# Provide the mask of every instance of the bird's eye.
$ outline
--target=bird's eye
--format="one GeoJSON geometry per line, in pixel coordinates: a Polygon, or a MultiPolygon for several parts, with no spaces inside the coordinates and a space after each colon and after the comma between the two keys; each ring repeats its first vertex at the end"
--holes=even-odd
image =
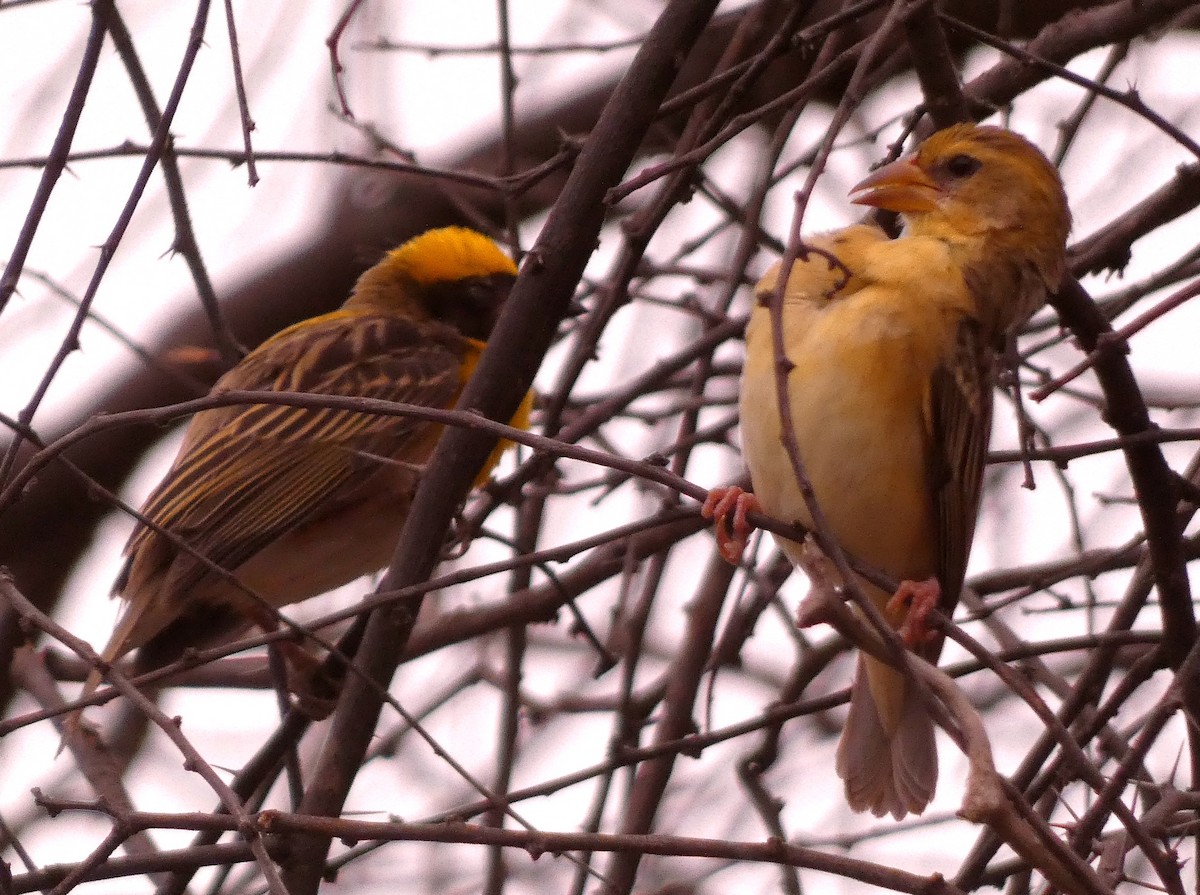
{"type": "Polygon", "coordinates": [[[978,159],[966,154],[958,154],[949,159],[945,164],[945,168],[949,174],[957,178],[964,178],[976,172],[980,168],[982,163],[978,159]]]}

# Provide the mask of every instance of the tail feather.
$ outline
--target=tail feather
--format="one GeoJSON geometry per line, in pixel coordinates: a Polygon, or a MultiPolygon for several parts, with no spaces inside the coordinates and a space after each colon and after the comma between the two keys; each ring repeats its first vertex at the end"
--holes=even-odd
{"type": "MultiPolygon", "coordinates": [[[[144,624],[145,608],[136,609],[134,603],[126,603],[117,626],[100,655],[104,663],[111,664],[140,644],[135,638],[141,635],[139,625],[144,624]]],[[[80,729],[83,721],[83,710],[78,710],[68,714],[64,720],[66,728],[56,754],[60,753],[66,745],[69,737],[80,729]]],[[[79,699],[84,700],[91,696],[99,687],[103,680],[104,674],[98,667],[89,674],[80,693],[79,699]]]]}
{"type": "Polygon", "coordinates": [[[910,813],[920,814],[933,797],[938,771],[933,722],[921,699],[900,673],[877,661],[860,655],[858,671],[852,688],[849,714],[837,751],[836,770],[844,782],[847,802],[854,811],[869,811],[879,817],[889,813],[898,820],[910,813]]]}
{"type": "MultiPolygon", "coordinates": [[[[108,642],[100,655],[104,663],[111,664],[144,643],[163,627],[151,611],[155,606],[149,601],[127,601],[119,621],[108,642]]],[[[103,673],[97,668],[87,677],[80,698],[86,698],[93,694],[103,680],[103,673]]]]}

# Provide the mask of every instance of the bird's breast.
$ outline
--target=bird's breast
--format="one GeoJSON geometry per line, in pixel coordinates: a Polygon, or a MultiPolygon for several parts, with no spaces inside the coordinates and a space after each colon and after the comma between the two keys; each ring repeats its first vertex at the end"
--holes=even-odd
{"type": "MultiPolygon", "coordinates": [[[[936,540],[928,459],[930,449],[926,407],[932,373],[942,359],[944,335],[951,323],[944,312],[897,303],[889,294],[869,288],[838,302],[789,302],[783,315],[786,353],[793,366],[787,377],[787,399],[799,454],[819,504],[837,540],[853,554],[902,578],[921,578],[935,573],[936,540]]],[[[767,512],[782,519],[812,524],[784,443],[769,311],[758,309],[747,333],[747,358],[741,401],[743,448],[757,496],[767,512]]]]}

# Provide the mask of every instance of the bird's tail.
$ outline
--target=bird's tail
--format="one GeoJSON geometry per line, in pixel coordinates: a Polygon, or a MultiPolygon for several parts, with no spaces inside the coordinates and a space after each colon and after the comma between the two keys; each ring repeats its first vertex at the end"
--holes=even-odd
{"type": "MultiPolygon", "coordinates": [[[[140,647],[147,638],[146,630],[147,624],[156,622],[152,615],[148,617],[147,610],[151,606],[147,601],[127,603],[115,629],[100,656],[106,665],[112,664],[134,649],[140,647]]],[[[83,708],[69,713],[64,719],[63,737],[58,748],[60,754],[70,739],[78,735],[83,725],[83,708]]],[[[104,673],[99,669],[94,669],[87,678],[79,696],[80,700],[87,699],[98,689],[104,678],[104,673]]],[[[133,749],[126,751],[114,751],[113,755],[133,754],[133,749]]],[[[143,688],[143,692],[152,697],[152,692],[143,688]]],[[[110,752],[114,744],[110,743],[110,752]]]]}
{"type": "Polygon", "coordinates": [[[847,721],[837,751],[836,770],[844,782],[847,802],[854,811],[869,811],[880,818],[889,812],[898,820],[909,813],[921,813],[933,797],[938,772],[937,757],[932,720],[920,696],[899,671],[879,661],[860,654],[847,721]]]}
{"type": "MultiPolygon", "coordinates": [[[[114,663],[123,656],[139,646],[148,638],[145,631],[149,611],[154,605],[148,601],[126,602],[118,623],[109,640],[101,654],[101,658],[106,665],[114,663]]],[[[103,672],[97,669],[92,671],[85,682],[79,698],[84,699],[92,695],[103,681],[103,672]]]]}

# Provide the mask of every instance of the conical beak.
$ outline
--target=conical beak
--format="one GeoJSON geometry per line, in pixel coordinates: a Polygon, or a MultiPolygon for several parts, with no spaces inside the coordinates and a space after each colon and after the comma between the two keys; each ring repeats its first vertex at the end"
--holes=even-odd
{"type": "Polygon", "coordinates": [[[850,194],[852,203],[871,206],[894,212],[929,212],[937,209],[942,192],[938,185],[909,157],[888,164],[876,170],[852,189],[850,194]]]}

